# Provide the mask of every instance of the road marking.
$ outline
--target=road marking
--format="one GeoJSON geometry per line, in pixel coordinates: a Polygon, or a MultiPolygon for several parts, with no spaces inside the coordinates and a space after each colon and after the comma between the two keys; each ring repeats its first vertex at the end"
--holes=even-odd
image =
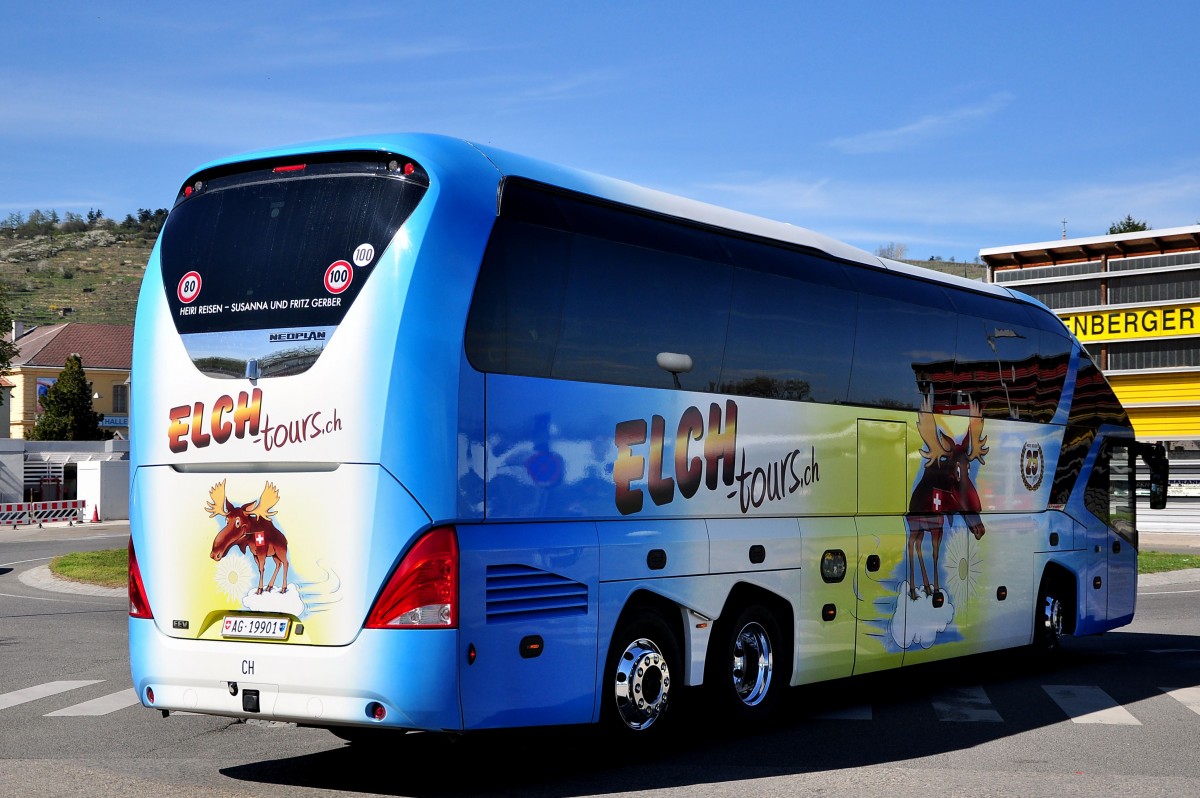
{"type": "Polygon", "coordinates": [[[1138,592],[1138,596],[1168,595],[1172,595],[1190,593],[1200,593],[1200,589],[1190,589],[1186,590],[1164,591],[1156,591],[1138,592]]]}
{"type": "Polygon", "coordinates": [[[1098,687],[1079,685],[1043,685],[1043,689],[1070,718],[1075,723],[1089,723],[1113,725],[1142,725],[1129,711],[1116,703],[1108,694],[1098,687]]]}
{"type": "Polygon", "coordinates": [[[98,683],[104,680],[76,680],[74,681],[54,681],[0,695],[0,710],[60,693],[98,683]]]}
{"type": "Polygon", "coordinates": [[[1194,712],[1200,715],[1200,687],[1170,688],[1161,687],[1159,688],[1172,697],[1194,712]]]}
{"type": "Polygon", "coordinates": [[[5,597],[30,600],[48,601],[53,602],[94,604],[100,606],[112,607],[111,602],[103,602],[89,601],[85,599],[63,599],[28,595],[0,593],[0,597],[5,597]]]}
{"type": "Polygon", "coordinates": [[[940,721],[997,722],[1002,722],[1003,718],[994,708],[982,686],[968,686],[948,689],[941,691],[930,700],[940,721]]]}
{"type": "Polygon", "coordinates": [[[38,558],[26,560],[9,562],[10,563],[0,563],[0,567],[7,567],[21,564],[51,560],[54,557],[45,557],[43,558],[38,558]]]}
{"type": "Polygon", "coordinates": [[[75,716],[95,716],[104,715],[140,703],[137,693],[131,687],[124,690],[49,713],[44,716],[48,717],[75,716]]]}

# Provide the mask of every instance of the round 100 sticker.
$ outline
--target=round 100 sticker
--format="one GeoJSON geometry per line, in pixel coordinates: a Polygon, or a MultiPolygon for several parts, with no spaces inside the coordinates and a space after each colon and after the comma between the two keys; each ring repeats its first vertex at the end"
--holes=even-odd
{"type": "Polygon", "coordinates": [[[195,271],[188,271],[181,279],[177,287],[177,296],[180,302],[184,304],[189,304],[197,298],[200,292],[202,284],[202,279],[199,273],[195,271]]]}
{"type": "Polygon", "coordinates": [[[351,284],[353,277],[353,270],[351,264],[344,260],[337,260],[327,268],[324,278],[325,288],[332,294],[340,294],[351,284]]]}

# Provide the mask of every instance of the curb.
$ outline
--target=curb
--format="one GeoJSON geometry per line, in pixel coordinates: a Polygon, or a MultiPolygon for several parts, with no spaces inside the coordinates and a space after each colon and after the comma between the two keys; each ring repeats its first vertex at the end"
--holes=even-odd
{"type": "Polygon", "coordinates": [[[48,565],[43,565],[27,569],[18,574],[18,579],[27,586],[46,591],[84,595],[117,598],[128,598],[128,589],[124,587],[113,588],[73,581],[60,578],[52,573],[48,565]]]}
{"type": "Polygon", "coordinates": [[[1168,584],[1180,584],[1200,582],[1200,569],[1184,569],[1150,574],[1138,574],[1138,587],[1149,586],[1158,586],[1168,584]]]}

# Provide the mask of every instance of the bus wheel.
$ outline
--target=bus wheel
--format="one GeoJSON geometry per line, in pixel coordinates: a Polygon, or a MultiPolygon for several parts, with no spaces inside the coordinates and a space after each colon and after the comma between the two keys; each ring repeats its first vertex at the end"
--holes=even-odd
{"type": "Polygon", "coordinates": [[[740,722],[762,722],[776,710],[789,678],[791,654],[784,650],[782,635],[774,616],[762,605],[750,605],[741,610],[730,625],[722,624],[716,648],[710,658],[706,681],[714,692],[718,707],[740,722]]]}
{"type": "Polygon", "coordinates": [[[672,670],[681,673],[676,640],[667,623],[658,612],[648,608],[635,611],[627,620],[621,623],[613,637],[605,672],[604,719],[610,728],[623,733],[644,733],[653,728],[660,734],[667,716],[672,683],[672,670]]]}
{"type": "Polygon", "coordinates": [[[1039,592],[1034,640],[1035,647],[1040,653],[1053,654],[1059,651],[1064,633],[1064,605],[1053,586],[1044,585],[1039,592]]]}

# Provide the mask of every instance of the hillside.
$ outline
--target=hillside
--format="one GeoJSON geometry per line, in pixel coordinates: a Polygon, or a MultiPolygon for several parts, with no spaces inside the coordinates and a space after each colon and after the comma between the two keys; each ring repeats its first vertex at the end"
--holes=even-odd
{"type": "Polygon", "coordinates": [[[153,239],[145,234],[128,233],[115,229],[99,229],[76,233],[60,233],[28,240],[0,236],[0,279],[14,320],[36,324],[74,322],[132,325],[141,279],[153,245],[153,239]]]}

